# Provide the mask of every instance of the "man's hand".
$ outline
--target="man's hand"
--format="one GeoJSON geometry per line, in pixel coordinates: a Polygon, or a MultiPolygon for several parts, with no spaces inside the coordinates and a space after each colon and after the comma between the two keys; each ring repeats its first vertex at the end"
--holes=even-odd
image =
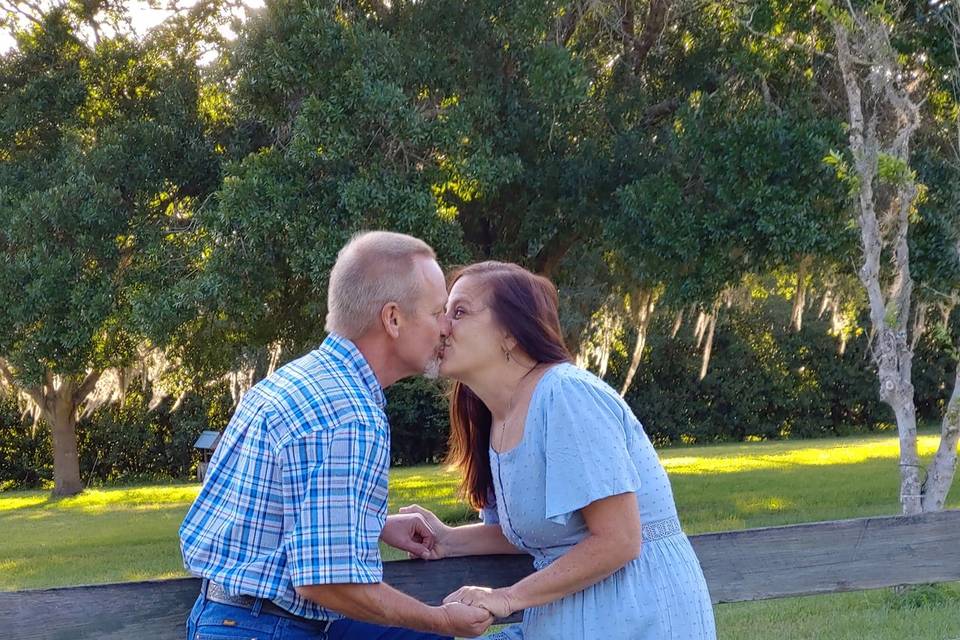
{"type": "Polygon", "coordinates": [[[453,528],[443,523],[433,512],[415,504],[399,508],[400,514],[420,516],[425,524],[433,533],[433,543],[426,555],[411,553],[411,557],[417,557],[426,560],[435,560],[443,558],[449,555],[449,534],[453,528]]]}
{"type": "Polygon", "coordinates": [[[417,513],[403,513],[395,515],[388,516],[380,537],[382,541],[391,546],[407,552],[413,557],[425,559],[435,559],[433,550],[436,542],[435,532],[429,525],[426,518],[417,513]]]}
{"type": "Polygon", "coordinates": [[[492,623],[495,618],[485,609],[454,602],[442,604],[440,609],[446,621],[443,632],[459,637],[473,638],[482,635],[492,623]]]}
{"type": "Polygon", "coordinates": [[[497,618],[505,618],[512,614],[515,610],[512,604],[511,599],[505,589],[492,589],[487,587],[471,586],[464,586],[447,596],[444,600],[444,604],[457,602],[476,607],[481,607],[497,618]]]}

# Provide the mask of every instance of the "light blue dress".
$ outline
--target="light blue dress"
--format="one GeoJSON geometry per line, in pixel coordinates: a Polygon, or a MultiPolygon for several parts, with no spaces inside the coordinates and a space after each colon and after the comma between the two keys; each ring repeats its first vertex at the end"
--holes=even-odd
{"type": "Polygon", "coordinates": [[[496,501],[482,513],[485,524],[499,523],[508,541],[532,555],[537,571],[554,562],[590,533],[579,510],[596,500],[627,492],[636,492],[644,532],[641,554],[614,574],[584,590],[548,604],[525,610],[522,623],[495,633],[487,638],[537,640],[712,640],[716,638],[712,606],[700,565],[679,523],[669,480],[642,426],[619,395],[597,377],[568,363],[552,367],[538,382],[531,399],[522,440],[515,448],[500,454],[489,449],[496,501]]]}

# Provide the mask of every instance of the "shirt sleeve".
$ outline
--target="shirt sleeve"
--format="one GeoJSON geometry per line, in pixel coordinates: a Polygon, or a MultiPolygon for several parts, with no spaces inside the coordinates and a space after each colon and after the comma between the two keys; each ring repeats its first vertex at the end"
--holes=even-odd
{"type": "Polygon", "coordinates": [[[369,433],[373,430],[358,424],[341,424],[334,429],[309,434],[285,447],[283,456],[284,518],[293,520],[284,544],[289,572],[294,586],[319,584],[372,583],[382,582],[382,564],[378,544],[386,512],[376,504],[384,501],[387,489],[387,465],[382,462],[389,457],[376,448],[383,445],[369,433]]]}
{"type": "Polygon", "coordinates": [[[554,381],[544,402],[543,415],[545,434],[545,518],[558,524],[565,525],[572,514],[593,502],[607,497],[640,490],[640,476],[628,449],[625,429],[631,428],[632,421],[627,420],[619,398],[605,383],[586,372],[579,371],[554,381]]]}

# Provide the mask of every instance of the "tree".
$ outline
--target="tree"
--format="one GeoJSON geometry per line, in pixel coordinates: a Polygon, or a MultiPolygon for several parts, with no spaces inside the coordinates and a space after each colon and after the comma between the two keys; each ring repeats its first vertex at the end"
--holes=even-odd
{"type": "MultiPolygon", "coordinates": [[[[960,411],[957,404],[958,377],[942,423],[940,444],[923,480],[916,442],[916,413],[912,377],[913,342],[910,337],[912,306],[915,300],[909,231],[918,218],[918,206],[926,190],[911,165],[913,158],[911,144],[922,123],[923,54],[917,51],[899,52],[893,42],[902,19],[902,7],[876,4],[861,8],[849,4],[842,10],[828,4],[821,7],[832,23],[836,39],[836,53],[848,105],[850,163],[837,153],[828,158],[855,198],[856,221],[860,234],[862,253],[859,276],[866,291],[874,337],[873,349],[880,383],[880,397],[895,413],[900,441],[901,504],[905,515],[942,509],[953,478],[960,435],[960,411]]],[[[939,259],[956,265],[956,247],[951,247],[939,259]]]]}
{"type": "Polygon", "coordinates": [[[193,217],[197,206],[218,182],[218,160],[205,130],[202,85],[195,59],[170,47],[138,41],[117,31],[87,40],[80,33],[96,13],[93,2],[76,9],[55,8],[16,33],[17,47],[0,59],[0,297],[0,378],[23,393],[53,430],[55,494],[68,496],[81,490],[75,429],[78,413],[106,370],[132,362],[143,342],[143,324],[137,312],[166,285],[165,274],[192,266],[182,264],[185,240],[198,232],[193,217]]]}

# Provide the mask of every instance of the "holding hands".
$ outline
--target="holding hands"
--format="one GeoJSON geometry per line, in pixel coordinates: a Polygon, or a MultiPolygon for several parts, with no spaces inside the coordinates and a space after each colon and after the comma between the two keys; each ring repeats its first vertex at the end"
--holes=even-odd
{"type": "Polygon", "coordinates": [[[433,524],[420,513],[409,511],[410,507],[406,507],[398,514],[388,516],[380,536],[381,540],[388,545],[407,552],[411,558],[432,559],[437,559],[437,525],[444,526],[431,512],[426,512],[437,522],[433,524]]]}
{"type": "Polygon", "coordinates": [[[399,515],[388,517],[388,522],[393,518],[412,518],[420,522],[431,534],[430,544],[424,549],[412,549],[394,544],[385,538],[384,541],[399,549],[408,551],[411,558],[419,558],[425,560],[436,560],[449,556],[450,535],[453,528],[445,524],[432,512],[418,505],[411,505],[399,508],[399,515]]]}
{"type": "Polygon", "coordinates": [[[459,602],[463,604],[484,609],[497,618],[505,618],[511,615],[515,609],[506,589],[495,589],[478,586],[464,586],[447,596],[444,600],[444,604],[459,602]]]}
{"type": "Polygon", "coordinates": [[[447,622],[442,626],[456,636],[472,638],[482,635],[494,621],[493,615],[485,609],[456,602],[446,602],[439,607],[447,622]]]}

